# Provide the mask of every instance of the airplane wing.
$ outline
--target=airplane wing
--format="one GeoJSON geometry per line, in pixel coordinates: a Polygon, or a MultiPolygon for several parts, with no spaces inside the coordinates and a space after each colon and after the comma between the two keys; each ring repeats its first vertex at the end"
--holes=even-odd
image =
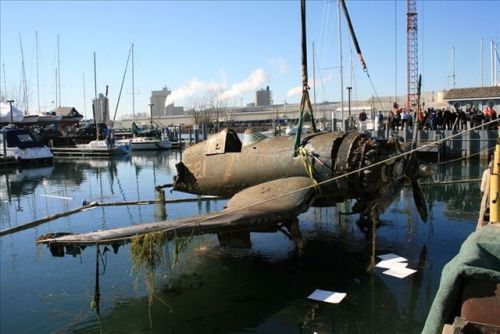
{"type": "Polygon", "coordinates": [[[153,232],[166,232],[168,237],[222,232],[239,228],[250,230],[289,222],[308,209],[315,195],[310,177],[289,177],[266,182],[246,189],[234,195],[228,202],[225,208],[220,212],[193,217],[146,224],[136,225],[108,230],[104,230],[81,234],[58,236],[62,234],[47,234],[39,237],[36,243],[47,244],[52,250],[56,248],[61,250],[63,246],[80,246],[100,244],[117,244],[129,241],[132,237],[153,232]]]}

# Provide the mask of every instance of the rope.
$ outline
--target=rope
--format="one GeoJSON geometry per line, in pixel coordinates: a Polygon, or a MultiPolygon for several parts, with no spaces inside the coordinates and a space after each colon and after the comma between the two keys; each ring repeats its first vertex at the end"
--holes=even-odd
{"type": "Polygon", "coordinates": [[[380,109],[381,110],[383,109],[383,105],[379,97],[373,82],[369,74],[368,70],[366,70],[365,73],[366,73],[372,88],[378,103],[379,103],[380,109]]]}
{"type": "Polygon", "coordinates": [[[296,156],[298,148],[300,147],[304,112],[305,107],[307,106],[311,115],[311,120],[312,124],[313,132],[317,132],[315,121],[311,104],[309,96],[308,73],[307,68],[307,52],[306,29],[306,9],[305,0],[301,0],[301,32],[302,40],[301,38],[302,68],[302,96],[300,106],[299,121],[297,127],[297,131],[295,136],[294,151],[294,156],[296,156]]]}
{"type": "Polygon", "coordinates": [[[297,150],[298,155],[299,154],[305,170],[308,175],[310,178],[313,185],[315,191],[318,193],[320,189],[317,181],[315,177],[314,176],[314,169],[311,162],[308,158],[310,154],[309,154],[308,150],[303,147],[299,147],[297,150]]]}
{"type": "MultiPolygon", "coordinates": [[[[436,141],[411,150],[407,152],[401,153],[389,158],[371,164],[362,168],[345,173],[317,183],[317,187],[354,174],[389,162],[412,154],[422,149],[430,147],[440,143],[468,132],[476,130],[486,125],[498,123],[500,119],[496,119],[469,129],[459,133],[454,134],[436,141]]],[[[316,187],[313,185],[301,188],[300,188],[278,196],[250,204],[246,206],[225,211],[206,217],[201,218],[193,223],[195,224],[200,224],[210,219],[221,217],[225,215],[235,213],[241,211],[263,204],[289,196],[316,187]]],[[[135,236],[127,236],[127,237],[104,239],[99,243],[109,243],[126,241],[131,239],[135,236]]],[[[175,227],[167,227],[154,232],[157,233],[163,233],[194,224],[191,222],[189,223],[181,224],[175,227]]],[[[73,243],[78,244],[78,240],[73,243]]],[[[88,242],[80,242],[86,244],[88,242]]]]}
{"type": "Polygon", "coordinates": [[[441,165],[449,163],[458,161],[467,159],[474,156],[479,155],[487,151],[491,151],[495,149],[495,147],[491,147],[493,148],[487,148],[473,154],[471,154],[467,156],[454,159],[445,161],[443,162],[437,163],[437,165],[441,165]]]}

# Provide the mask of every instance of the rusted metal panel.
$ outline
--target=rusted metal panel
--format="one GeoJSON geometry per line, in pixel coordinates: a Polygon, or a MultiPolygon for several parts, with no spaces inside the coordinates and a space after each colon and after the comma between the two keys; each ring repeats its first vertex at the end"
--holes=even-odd
{"type": "Polygon", "coordinates": [[[223,154],[229,152],[240,152],[242,144],[234,130],[225,129],[220,132],[211,136],[207,141],[206,155],[223,154]]]}
{"type": "MultiPolygon", "coordinates": [[[[274,137],[250,141],[237,152],[227,152],[219,154],[206,155],[212,149],[215,142],[198,144],[186,150],[183,163],[177,165],[178,172],[173,189],[200,194],[229,197],[246,188],[277,179],[295,177],[307,177],[321,183],[315,199],[316,203],[331,204],[352,198],[364,202],[358,206],[367,210],[387,194],[391,195],[396,192],[390,184],[396,182],[398,187],[402,184],[401,177],[406,181],[412,180],[412,186],[419,195],[417,180],[418,176],[418,164],[410,156],[391,159],[402,152],[401,145],[395,140],[389,139],[371,138],[362,133],[354,132],[332,132],[308,135],[301,143],[301,154],[294,154],[294,137],[274,137]],[[328,182],[334,176],[336,180],[328,182]],[[341,177],[348,172],[347,177],[341,177]],[[416,168],[416,172],[410,172],[416,168]]],[[[423,196],[417,196],[417,205],[423,209],[425,205],[423,196]]],[[[424,213],[423,220],[427,219],[424,213]]]]}

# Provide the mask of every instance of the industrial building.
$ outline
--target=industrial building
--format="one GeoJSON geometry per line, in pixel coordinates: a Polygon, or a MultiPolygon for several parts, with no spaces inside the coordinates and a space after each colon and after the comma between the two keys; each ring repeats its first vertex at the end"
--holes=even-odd
{"type": "Polygon", "coordinates": [[[184,107],[175,107],[173,102],[167,105],[166,104],[167,97],[173,93],[169,88],[165,87],[161,90],[157,91],[152,91],[150,99],[151,107],[151,113],[152,117],[161,117],[178,115],[182,115],[184,112],[184,107]]]}
{"type": "Polygon", "coordinates": [[[95,113],[94,117],[96,122],[99,123],[108,123],[110,119],[109,108],[109,102],[108,98],[101,93],[99,95],[97,99],[93,99],[94,113],[95,113]]]}
{"type": "Polygon", "coordinates": [[[267,86],[266,89],[261,89],[257,91],[256,92],[255,105],[258,106],[268,106],[272,105],[272,94],[270,90],[269,86],[267,86]]]}

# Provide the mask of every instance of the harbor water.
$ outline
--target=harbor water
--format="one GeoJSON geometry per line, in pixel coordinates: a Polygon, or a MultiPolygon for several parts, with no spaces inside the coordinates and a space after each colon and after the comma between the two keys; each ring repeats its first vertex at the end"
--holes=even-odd
{"type": "MultiPolygon", "coordinates": [[[[396,200],[381,217],[382,223],[377,231],[376,254],[395,253],[408,259],[408,266],[418,271],[403,279],[388,276],[378,267],[373,274],[367,271],[371,255],[370,239],[357,224],[357,215],[344,215],[352,203],[342,203],[330,208],[312,208],[298,217],[304,245],[301,253],[297,251],[294,243],[283,233],[251,233],[252,249],[233,249],[220,247],[216,234],[177,239],[166,245],[163,260],[155,270],[152,285],[143,269],[137,267],[132,259],[129,245],[122,246],[117,252],[100,246],[100,255],[96,257],[96,247],[87,247],[76,256],[53,257],[46,246],[35,246],[36,237],[49,232],[85,232],[151,222],[158,219],[155,205],[137,205],[98,207],[54,220],[30,229],[0,237],[0,333],[337,333],[420,333],[438,286],[442,268],[457,252],[462,242],[475,228],[479,212],[480,196],[479,182],[448,184],[422,184],[429,208],[430,217],[427,223],[422,222],[415,208],[410,188],[404,188],[396,200]],[[316,289],[345,292],[347,297],[339,304],[320,303],[306,298],[316,289]],[[96,312],[95,291],[99,292],[99,316],[96,312]],[[96,287],[96,258],[98,263],[98,287],[96,287]]],[[[57,159],[52,166],[0,170],[0,226],[2,230],[81,206],[84,201],[112,202],[154,200],[156,185],[171,183],[181,151],[134,153],[128,157],[112,159],[57,159]]],[[[433,166],[433,181],[480,178],[485,166],[477,161],[457,161],[433,166]]],[[[168,220],[223,210],[225,199],[167,204],[168,220]]],[[[198,197],[166,190],[166,199],[198,197]]]]}

